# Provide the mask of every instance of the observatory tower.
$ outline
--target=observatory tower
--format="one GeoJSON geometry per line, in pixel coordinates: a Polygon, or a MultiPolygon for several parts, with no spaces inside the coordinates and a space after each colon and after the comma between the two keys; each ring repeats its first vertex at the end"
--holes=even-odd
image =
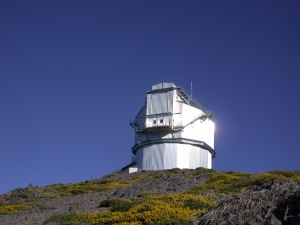
{"type": "Polygon", "coordinates": [[[198,167],[212,168],[212,159],[216,154],[214,150],[214,124],[211,120],[212,114],[206,110],[194,99],[185,92],[183,88],[177,87],[172,83],[163,82],[152,86],[152,90],[147,92],[146,100],[145,104],[138,113],[136,117],[130,124],[133,128],[135,132],[135,136],[134,145],[132,149],[133,156],[132,161],[129,165],[121,169],[120,173],[128,173],[143,170],[159,170],[175,168],[187,168],[194,169],[198,167]]]}

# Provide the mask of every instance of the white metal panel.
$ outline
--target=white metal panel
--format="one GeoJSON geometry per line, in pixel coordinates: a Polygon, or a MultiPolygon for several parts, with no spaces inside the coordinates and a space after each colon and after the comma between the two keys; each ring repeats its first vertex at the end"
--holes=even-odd
{"type": "Polygon", "coordinates": [[[152,86],[152,90],[162,89],[176,87],[174,84],[175,83],[163,82],[152,86]]]}
{"type": "Polygon", "coordinates": [[[173,137],[171,133],[164,133],[161,135],[161,139],[165,139],[172,138],[173,137]]]}
{"type": "Polygon", "coordinates": [[[181,132],[182,134],[181,130],[176,131],[174,134],[173,132],[173,137],[176,138],[181,138],[181,132]]]}
{"type": "Polygon", "coordinates": [[[182,124],[184,125],[188,123],[197,117],[202,116],[200,115],[205,115],[203,111],[199,109],[186,104],[183,104],[182,111],[182,124]]]}
{"type": "Polygon", "coordinates": [[[173,113],[182,113],[182,108],[184,103],[182,102],[174,101],[173,104],[173,113]]]}
{"type": "Polygon", "coordinates": [[[194,169],[198,167],[211,168],[211,154],[206,150],[199,147],[187,144],[169,143],[162,143],[142,147],[137,151],[136,156],[137,167],[142,170],[159,170],[175,168],[189,168],[194,169]]]}
{"type": "MultiPolygon", "coordinates": [[[[203,130],[205,129],[207,134],[206,141],[205,141],[210,147],[214,149],[214,135],[215,127],[214,123],[210,120],[207,120],[205,124],[206,125],[204,129],[203,130]]],[[[203,134],[205,132],[204,130],[203,134]]]]}
{"type": "Polygon", "coordinates": [[[201,167],[208,168],[208,154],[209,154],[211,158],[211,155],[207,150],[203,149],[200,148],[195,146],[191,146],[190,148],[189,157],[190,160],[189,165],[190,167],[188,168],[194,169],[198,167],[201,167]]]}
{"type": "Polygon", "coordinates": [[[182,125],[182,119],[181,118],[182,114],[173,114],[173,118],[172,116],[173,120],[172,118],[173,127],[181,127],[182,125]]]}
{"type": "Polygon", "coordinates": [[[127,172],[131,173],[138,172],[138,168],[136,167],[129,167],[128,169],[129,171],[127,172]]]}
{"type": "Polygon", "coordinates": [[[192,123],[184,128],[181,135],[182,138],[190,139],[192,140],[203,141],[205,142],[207,134],[208,136],[209,134],[204,133],[203,135],[202,132],[202,124],[203,122],[199,120],[198,120],[193,123],[192,123]]]}
{"type": "Polygon", "coordinates": [[[199,141],[203,141],[207,144],[212,148],[214,148],[214,123],[210,120],[208,119],[204,121],[198,120],[184,128],[181,135],[182,138],[190,139],[199,141]]]}
{"type": "Polygon", "coordinates": [[[177,151],[177,146],[173,144],[170,144],[166,143],[164,144],[159,144],[158,147],[164,152],[163,157],[164,157],[163,164],[164,168],[167,169],[171,169],[177,167],[177,156],[178,158],[177,151]]]}
{"type": "Polygon", "coordinates": [[[212,169],[212,156],[210,152],[208,152],[207,159],[207,169],[212,169]]]}
{"type": "Polygon", "coordinates": [[[166,82],[162,82],[162,88],[168,88],[177,87],[173,84],[175,83],[166,82]]]}
{"type": "Polygon", "coordinates": [[[173,113],[180,113],[182,112],[183,102],[180,97],[179,97],[177,93],[179,91],[175,90],[174,92],[173,103],[173,113]]]}
{"type": "Polygon", "coordinates": [[[177,163],[176,167],[179,168],[183,169],[184,168],[190,168],[189,162],[190,160],[189,151],[190,153],[190,145],[178,144],[177,145],[177,163]]]}
{"type": "Polygon", "coordinates": [[[138,168],[136,167],[131,167],[127,168],[124,170],[118,173],[122,174],[126,174],[131,173],[138,172],[138,168]]]}
{"type": "Polygon", "coordinates": [[[153,115],[167,113],[172,113],[173,107],[173,89],[172,91],[160,92],[147,94],[147,108],[146,115],[153,115]]]}
{"type": "Polygon", "coordinates": [[[158,83],[160,84],[152,85],[152,90],[162,89],[162,83],[158,83]]]}
{"type": "Polygon", "coordinates": [[[136,154],[136,161],[138,165],[138,167],[142,170],[159,170],[175,168],[177,163],[176,152],[176,145],[172,144],[169,145],[166,143],[162,144],[158,144],[145,146],[138,150],[136,154]]]}

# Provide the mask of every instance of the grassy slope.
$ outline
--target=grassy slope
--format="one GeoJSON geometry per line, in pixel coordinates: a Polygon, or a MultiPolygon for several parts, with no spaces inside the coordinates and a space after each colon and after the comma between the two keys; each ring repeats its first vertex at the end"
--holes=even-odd
{"type": "MultiPolygon", "coordinates": [[[[106,212],[91,214],[92,213],[54,215],[47,221],[54,221],[58,224],[121,224],[125,225],[129,224],[133,225],[142,224],[190,224],[194,217],[206,212],[216,206],[215,198],[223,194],[240,193],[246,186],[260,185],[264,183],[269,183],[276,180],[280,181],[289,180],[293,180],[300,183],[300,171],[273,171],[260,174],[250,174],[238,172],[219,172],[200,168],[196,170],[186,170],[185,176],[188,178],[194,178],[200,175],[207,176],[208,180],[204,184],[190,188],[183,193],[163,194],[153,194],[145,195],[136,200],[126,199],[110,199],[98,204],[101,207],[109,207],[112,209],[106,212]]],[[[133,176],[130,180],[115,179],[108,176],[103,179],[91,181],[87,181],[75,184],[56,184],[50,185],[44,188],[35,188],[18,193],[13,193],[11,197],[16,197],[20,200],[16,203],[0,203],[0,214],[11,214],[30,209],[34,205],[34,201],[40,198],[59,198],[83,193],[104,191],[112,189],[131,185],[136,182],[140,182],[144,179],[163,179],[162,174],[142,175],[133,176]],[[27,198],[31,192],[42,192],[39,198],[27,198]]],[[[175,173],[179,173],[183,170],[175,169],[165,171],[169,174],[175,173]]]]}

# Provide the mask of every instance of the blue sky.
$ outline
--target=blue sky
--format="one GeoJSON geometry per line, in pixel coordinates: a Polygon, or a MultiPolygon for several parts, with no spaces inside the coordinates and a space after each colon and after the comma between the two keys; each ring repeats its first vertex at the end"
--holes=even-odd
{"type": "Polygon", "coordinates": [[[27,1],[1,0],[0,6],[0,194],[19,187],[26,187],[29,183],[40,186],[56,183],[71,183],[101,177],[130,163],[134,132],[129,123],[143,106],[146,92],[150,90],[152,85],[163,81],[173,82],[189,91],[193,81],[193,96],[204,106],[214,112],[213,119],[216,125],[215,148],[217,155],[213,160],[213,168],[217,170],[230,170],[254,173],[275,170],[299,170],[300,84],[300,1],[294,1],[156,1],[27,1]]]}

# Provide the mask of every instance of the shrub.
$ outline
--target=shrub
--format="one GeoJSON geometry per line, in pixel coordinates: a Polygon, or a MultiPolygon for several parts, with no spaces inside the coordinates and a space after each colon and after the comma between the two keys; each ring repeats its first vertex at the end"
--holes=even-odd
{"type": "Polygon", "coordinates": [[[99,213],[93,214],[88,213],[75,215],[58,215],[52,216],[48,219],[55,221],[58,225],[62,224],[67,225],[84,223],[89,224],[99,224],[138,225],[145,224],[143,225],[158,224],[190,224],[193,216],[207,212],[208,208],[215,206],[215,202],[209,200],[209,199],[199,196],[195,196],[188,194],[178,193],[180,194],[173,194],[155,195],[145,196],[141,199],[137,201],[133,201],[126,199],[109,199],[100,203],[100,207],[112,207],[112,211],[107,211],[99,213]],[[192,200],[195,204],[190,204],[192,200]]]}
{"type": "Polygon", "coordinates": [[[206,174],[204,175],[208,174],[215,173],[217,172],[212,169],[207,169],[202,167],[198,167],[198,168],[190,173],[191,175],[196,176],[200,174],[206,174]]]}
{"type": "Polygon", "coordinates": [[[132,178],[131,182],[132,180],[132,183],[141,182],[142,178],[141,176],[137,176],[133,178],[132,178]]]}
{"type": "Polygon", "coordinates": [[[178,168],[174,168],[166,170],[171,173],[179,173],[184,170],[181,170],[183,169],[178,168]]]}
{"type": "Polygon", "coordinates": [[[193,223],[191,219],[163,219],[159,220],[154,223],[148,224],[151,225],[191,225],[193,223]]]}
{"type": "Polygon", "coordinates": [[[28,197],[29,192],[22,192],[24,193],[13,194],[9,196],[12,197],[17,197],[23,199],[27,199],[28,197]]]}
{"type": "Polygon", "coordinates": [[[300,183],[300,171],[287,171],[277,170],[273,170],[275,171],[266,172],[269,174],[274,175],[280,179],[285,180],[292,180],[298,183],[300,183]]]}
{"type": "Polygon", "coordinates": [[[196,194],[202,194],[213,193],[217,195],[233,193],[241,193],[244,188],[248,186],[259,186],[265,183],[270,183],[276,180],[280,181],[284,181],[292,179],[300,184],[300,171],[273,171],[265,173],[257,174],[250,174],[238,172],[228,171],[230,172],[220,172],[212,173],[208,174],[209,179],[202,185],[191,188],[187,193],[196,194]]]}
{"type": "Polygon", "coordinates": [[[80,214],[78,215],[73,213],[71,214],[63,214],[53,215],[49,218],[51,219],[46,220],[43,224],[48,224],[46,223],[50,221],[52,222],[56,221],[56,224],[61,225],[91,225],[93,224],[92,221],[89,221],[87,216],[83,216],[80,214]]]}
{"type": "Polygon", "coordinates": [[[107,180],[101,180],[94,182],[97,184],[106,184],[111,182],[113,181],[107,180]]]}
{"type": "MultiPolygon", "coordinates": [[[[300,171],[275,171],[259,174],[250,174],[230,171],[226,172],[215,172],[217,171],[201,168],[189,172],[189,176],[197,176],[203,174],[207,177],[207,181],[203,184],[192,188],[185,193],[169,194],[164,194],[146,193],[139,195],[140,199],[135,201],[127,199],[109,199],[100,203],[99,207],[111,207],[110,211],[91,214],[89,213],[61,215],[54,215],[50,217],[48,221],[55,221],[58,225],[85,224],[102,225],[106,224],[125,225],[150,225],[159,224],[163,225],[180,224],[191,224],[193,218],[198,215],[205,213],[216,206],[216,202],[209,198],[204,196],[228,194],[231,193],[240,193],[246,186],[260,185],[264,183],[269,183],[276,180],[283,181],[291,179],[299,183],[300,181],[300,171]]],[[[97,190],[108,190],[114,188],[131,185],[133,182],[142,180],[140,175],[130,181],[106,181],[108,180],[93,181],[80,185],[73,184],[65,185],[65,190],[60,186],[53,186],[58,193],[71,194],[70,190],[85,190],[89,192],[97,190]]],[[[144,175],[149,179],[161,178],[162,174],[144,175]]],[[[185,170],[175,168],[167,171],[167,173],[178,173],[185,170]]]]}
{"type": "Polygon", "coordinates": [[[59,198],[61,197],[87,193],[92,192],[99,192],[108,190],[116,188],[123,187],[131,185],[132,184],[128,181],[117,181],[97,180],[95,181],[83,182],[76,184],[65,184],[67,185],[59,184],[55,184],[47,186],[43,191],[43,193],[42,197],[47,198],[59,198]]]}
{"type": "Polygon", "coordinates": [[[147,179],[160,179],[164,178],[164,175],[162,174],[155,174],[151,175],[149,175],[148,174],[147,179]]]}
{"type": "Polygon", "coordinates": [[[188,197],[184,202],[184,203],[183,207],[187,207],[191,209],[192,210],[206,209],[210,209],[215,205],[210,203],[212,202],[207,202],[199,196],[198,199],[195,195],[195,197],[188,197]]]}
{"type": "Polygon", "coordinates": [[[32,208],[33,207],[23,204],[11,204],[9,205],[4,205],[0,206],[0,215],[11,214],[13,214],[21,212],[26,211],[32,208]]]}
{"type": "Polygon", "coordinates": [[[113,212],[125,212],[129,210],[134,204],[134,202],[128,199],[118,198],[120,199],[109,199],[105,200],[100,203],[99,207],[109,207],[113,208],[110,210],[113,212]]]}
{"type": "Polygon", "coordinates": [[[72,195],[81,194],[87,193],[90,191],[87,189],[72,189],[74,190],[70,190],[70,192],[72,195]]]}

